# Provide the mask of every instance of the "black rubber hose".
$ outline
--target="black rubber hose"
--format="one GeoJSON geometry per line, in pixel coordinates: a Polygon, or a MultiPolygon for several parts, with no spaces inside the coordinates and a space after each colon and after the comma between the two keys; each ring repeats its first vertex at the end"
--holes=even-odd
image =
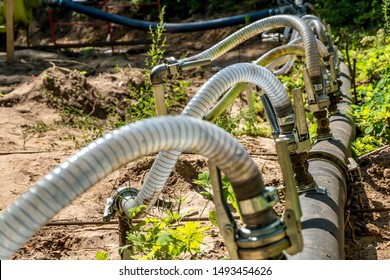
{"type": "MultiPolygon", "coordinates": [[[[243,24],[265,18],[273,15],[280,14],[280,9],[276,8],[274,9],[268,9],[251,13],[224,18],[217,19],[208,21],[187,23],[167,23],[163,25],[166,33],[179,33],[201,31],[221,28],[243,24]]],[[[61,0],[43,0],[42,4],[53,6],[63,7],[92,17],[98,19],[105,21],[122,25],[128,27],[145,31],[149,31],[151,27],[154,31],[157,27],[158,23],[133,19],[108,13],[95,8],[86,6],[69,1],[61,0]]]]}

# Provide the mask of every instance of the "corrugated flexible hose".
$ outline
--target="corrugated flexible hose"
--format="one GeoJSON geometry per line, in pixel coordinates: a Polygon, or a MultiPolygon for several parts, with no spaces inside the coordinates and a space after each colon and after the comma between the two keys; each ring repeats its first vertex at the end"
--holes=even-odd
{"type": "Polygon", "coordinates": [[[211,123],[188,117],[160,117],[141,121],[126,126],[112,132],[95,141],[68,159],[39,181],[13,203],[0,213],[0,259],[6,259],[22,245],[50,219],[63,208],[104,177],[125,164],[142,156],[168,149],[186,150],[203,155],[215,163],[229,178],[233,186],[234,191],[240,192],[239,188],[250,182],[258,184],[260,194],[264,189],[262,178],[254,162],[243,146],[229,134],[211,123]]]}
{"type": "MultiPolygon", "coordinates": [[[[213,105],[223,93],[234,85],[241,82],[248,82],[257,85],[263,89],[268,96],[272,105],[280,116],[294,112],[293,111],[290,99],[282,84],[271,72],[264,68],[250,63],[239,63],[225,68],[220,71],[204,84],[189,102],[182,113],[182,116],[191,116],[195,118],[203,118],[213,105]]],[[[140,205],[153,205],[166,183],[180,155],[182,150],[160,152],[159,153],[146,178],[135,200],[130,200],[126,207],[127,209],[140,205]]]]}

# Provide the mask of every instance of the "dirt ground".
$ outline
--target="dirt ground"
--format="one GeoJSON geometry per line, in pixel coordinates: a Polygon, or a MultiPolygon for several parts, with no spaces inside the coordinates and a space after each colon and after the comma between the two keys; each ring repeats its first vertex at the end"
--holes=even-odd
{"type": "MultiPolygon", "coordinates": [[[[94,49],[92,54],[82,55],[80,49],[69,51],[16,50],[14,64],[5,64],[5,52],[0,53],[0,108],[0,171],[2,179],[0,183],[0,209],[4,209],[38,180],[77,151],[75,143],[83,139],[82,132],[75,128],[58,125],[62,119],[60,111],[44,93],[49,89],[57,89],[64,102],[80,108],[96,116],[105,111],[96,102],[99,93],[111,102],[128,95],[129,85],[138,86],[142,83],[141,69],[147,56],[147,45],[115,47],[114,55],[110,47],[94,49]],[[45,128],[28,134],[26,128],[40,124],[45,128]],[[43,77],[56,77],[51,84],[43,77]],[[74,70],[85,71],[87,75],[76,74],[74,70]],[[75,138],[63,137],[72,134],[75,138]]],[[[350,214],[346,222],[345,245],[346,259],[379,260],[390,259],[390,223],[389,219],[390,197],[390,146],[357,159],[361,168],[363,181],[349,208],[350,214]],[[374,212],[360,213],[361,208],[378,210],[374,212]]],[[[45,226],[17,252],[12,255],[11,259],[94,259],[97,251],[108,251],[111,259],[120,259],[118,252],[118,226],[114,224],[100,225],[45,226]]],[[[130,163],[111,174],[74,201],[54,217],[52,221],[101,221],[106,200],[116,188],[127,182],[139,188],[155,157],[150,156],[130,163]]],[[[161,198],[175,203],[183,192],[187,198],[181,207],[181,211],[195,217],[206,217],[213,204],[208,204],[192,182],[200,172],[207,170],[207,161],[199,155],[182,155],[161,198]]],[[[237,138],[248,150],[262,172],[266,184],[281,185],[281,174],[275,153],[273,140],[269,138],[255,138],[245,136],[237,138]]],[[[188,55],[200,52],[233,32],[235,27],[222,30],[176,35],[168,35],[166,56],[179,57],[188,51],[188,55]]],[[[250,61],[274,46],[261,44],[255,40],[251,40],[203,70],[201,74],[193,74],[189,95],[193,95],[206,80],[221,67],[236,62],[250,61]]],[[[227,256],[226,248],[217,228],[211,227],[203,247],[202,259],[217,259],[227,256]]],[[[37,39],[40,25],[33,25],[33,44],[47,44],[50,40],[37,39]]],[[[136,31],[122,34],[124,39],[145,38],[148,33],[136,31]]],[[[74,33],[65,33],[74,35],[59,37],[64,42],[83,42],[82,36],[75,37],[74,33]]],[[[17,43],[22,47],[25,43],[23,34],[17,43]]],[[[208,221],[203,224],[211,225],[208,221]]]]}

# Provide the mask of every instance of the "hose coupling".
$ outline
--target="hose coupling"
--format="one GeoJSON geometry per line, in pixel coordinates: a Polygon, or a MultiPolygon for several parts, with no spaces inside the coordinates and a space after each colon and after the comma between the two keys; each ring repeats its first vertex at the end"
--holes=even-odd
{"type": "Polygon", "coordinates": [[[239,207],[242,215],[250,215],[255,214],[261,212],[270,207],[274,206],[279,200],[276,188],[273,186],[265,186],[265,188],[263,194],[250,199],[242,200],[238,202],[239,207]]]}
{"type": "Polygon", "coordinates": [[[108,222],[110,221],[112,217],[114,217],[116,213],[127,215],[127,210],[123,208],[124,203],[129,202],[127,201],[132,200],[134,201],[138,193],[138,190],[134,188],[125,185],[115,190],[112,197],[107,198],[106,203],[104,210],[103,219],[104,222],[108,222]]]}
{"type": "Polygon", "coordinates": [[[177,59],[173,57],[169,57],[164,59],[164,62],[167,68],[167,76],[169,79],[173,79],[177,78],[180,72],[181,72],[181,68],[177,59]]]}
{"type": "Polygon", "coordinates": [[[241,228],[238,232],[238,235],[236,241],[238,251],[238,255],[239,259],[245,260],[262,259],[279,259],[283,258],[283,251],[287,250],[290,246],[290,243],[286,235],[286,229],[282,221],[279,219],[273,223],[264,227],[256,229],[241,228]]]}
{"type": "Polygon", "coordinates": [[[211,62],[211,59],[203,59],[191,61],[182,60],[180,61],[173,57],[169,57],[164,59],[164,63],[156,66],[153,68],[150,74],[150,78],[152,85],[161,84],[166,78],[171,79],[175,79],[179,76],[181,72],[207,65],[211,62]]]}

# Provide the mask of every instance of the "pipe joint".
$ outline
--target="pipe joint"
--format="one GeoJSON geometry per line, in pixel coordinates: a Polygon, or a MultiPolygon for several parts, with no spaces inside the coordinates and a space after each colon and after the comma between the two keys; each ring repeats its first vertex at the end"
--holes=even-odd
{"type": "Polygon", "coordinates": [[[168,68],[166,64],[161,64],[156,66],[151,70],[150,77],[151,84],[154,85],[162,84],[166,78],[167,78],[169,73],[168,68]]]}
{"type": "Polygon", "coordinates": [[[117,213],[121,215],[128,216],[128,210],[132,208],[125,208],[122,206],[131,200],[134,201],[138,193],[138,190],[134,188],[125,185],[125,186],[122,187],[116,190],[115,191],[112,197],[107,198],[106,203],[104,210],[103,219],[104,222],[108,222],[110,221],[112,217],[114,217],[117,213]]]}
{"type": "Polygon", "coordinates": [[[240,209],[241,214],[244,215],[252,215],[257,213],[262,212],[268,208],[274,206],[279,200],[276,188],[273,186],[265,186],[264,191],[261,195],[254,197],[250,199],[243,200],[238,202],[240,209]]]}

